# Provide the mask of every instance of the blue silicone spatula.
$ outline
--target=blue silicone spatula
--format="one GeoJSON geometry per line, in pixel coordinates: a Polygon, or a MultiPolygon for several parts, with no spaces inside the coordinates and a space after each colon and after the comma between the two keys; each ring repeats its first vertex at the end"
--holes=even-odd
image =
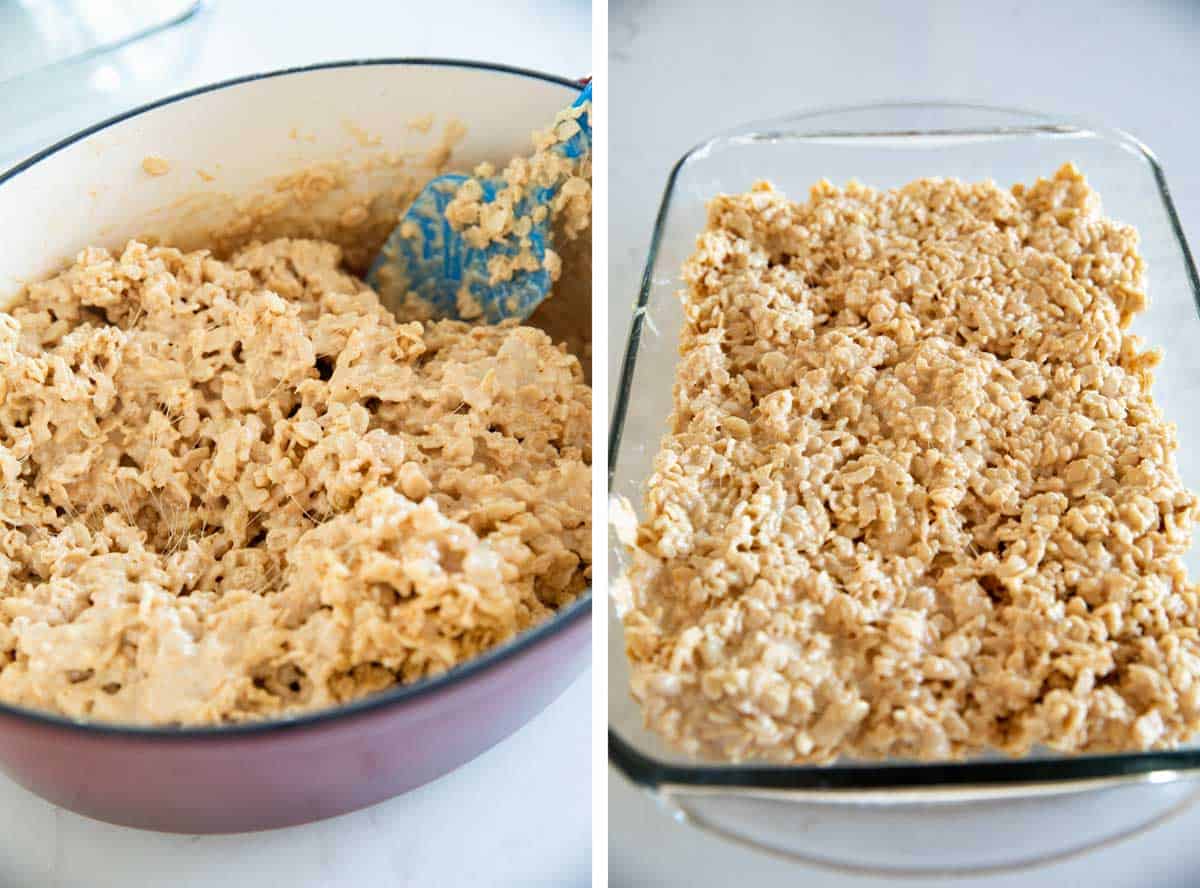
{"type": "MultiPolygon", "coordinates": [[[[445,217],[446,207],[469,177],[459,174],[445,174],[432,179],[413,202],[375,260],[368,275],[368,283],[388,301],[389,293],[413,294],[430,308],[434,318],[460,319],[461,291],[465,285],[479,314],[470,319],[494,324],[509,318],[525,320],[546,297],[551,285],[550,274],[541,264],[552,238],[550,206],[559,186],[534,188],[514,208],[516,217],[529,216],[532,221],[538,205],[546,208],[527,236],[530,251],[537,260],[537,270],[516,271],[510,280],[490,284],[488,262],[495,256],[515,257],[523,248],[516,234],[479,248],[468,243],[462,231],[455,230],[445,217]]],[[[572,159],[591,151],[590,107],[578,117],[579,131],[551,148],[572,159]]],[[[505,179],[498,177],[479,178],[483,203],[490,203],[506,185],[505,179]]],[[[592,91],[590,82],[571,105],[576,108],[590,102],[592,91]]]]}

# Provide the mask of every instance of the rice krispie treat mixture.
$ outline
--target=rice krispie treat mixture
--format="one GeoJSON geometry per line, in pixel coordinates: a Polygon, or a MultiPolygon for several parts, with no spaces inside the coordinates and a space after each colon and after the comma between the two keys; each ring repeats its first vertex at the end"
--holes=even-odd
{"type": "Polygon", "coordinates": [[[398,321],[361,280],[344,271],[340,247],[323,241],[283,239],[250,246],[227,258],[132,242],[118,255],[90,248],[63,274],[30,286],[0,322],[0,700],[83,718],[159,724],[229,722],[322,707],[445,670],[540,622],[590,583],[590,393],[577,358],[533,326],[398,321]]]}
{"type": "MultiPolygon", "coordinates": [[[[582,130],[578,119],[590,113],[591,102],[560,110],[552,127],[534,134],[535,151],[529,158],[515,157],[500,174],[506,186],[497,191],[492,201],[485,203],[479,180],[495,176],[494,166],[486,163],[476,168],[473,178],[466,180],[446,210],[446,217],[453,228],[464,232],[464,238],[470,245],[480,249],[507,239],[515,241],[520,249],[515,257],[495,256],[488,262],[492,284],[510,280],[518,271],[536,271],[540,267],[531,251],[528,236],[534,224],[543,221],[549,211],[561,222],[561,235],[572,241],[590,224],[591,202],[591,162],[590,153],[574,159],[554,149],[568,142],[582,130]],[[557,192],[550,208],[538,205],[528,217],[520,212],[525,200],[543,188],[556,188],[557,192]]],[[[561,270],[561,260],[556,252],[548,249],[542,264],[556,280],[561,270]]]]}
{"type": "Polygon", "coordinates": [[[946,759],[991,747],[1018,756],[1039,745],[1070,752],[1169,748],[1200,727],[1200,604],[1180,559],[1191,545],[1196,503],[1174,467],[1175,433],[1149,395],[1157,357],[1124,329],[1145,303],[1136,231],[1103,217],[1100,199],[1069,165],[1028,188],[927,178],[893,191],[819,183],[806,203],[792,203],[766,183],[710,203],[709,224],[686,268],[685,316],[672,417],[646,491],[644,519],[618,522],[633,559],[619,594],[636,696],[652,729],[691,754],[719,759],[817,763],[841,756],[946,759]]]}
{"type": "MultiPolygon", "coordinates": [[[[590,151],[571,158],[558,149],[581,131],[580,118],[591,113],[590,101],[559,111],[551,127],[533,133],[533,154],[512,158],[498,177],[504,184],[487,200],[481,180],[497,179],[495,165],[486,162],[476,167],[472,176],[465,179],[445,208],[445,219],[470,247],[482,250],[493,244],[507,242],[513,255],[498,253],[488,258],[485,285],[494,286],[511,280],[518,273],[545,270],[552,282],[559,282],[563,267],[562,251],[590,231],[592,198],[590,151]],[[541,259],[535,253],[530,234],[550,216],[555,250],[547,246],[541,259]],[[546,205],[531,200],[540,190],[555,188],[555,197],[546,205]]],[[[421,319],[433,316],[437,309],[408,288],[410,283],[390,263],[381,269],[377,281],[382,299],[404,316],[421,319]]],[[[478,318],[483,312],[465,280],[457,295],[458,316],[464,319],[478,318]]],[[[414,221],[406,220],[400,226],[401,237],[417,240],[425,236],[414,221]]],[[[385,245],[384,254],[390,256],[391,245],[385,245]]],[[[517,310],[511,299],[507,310],[517,310]]]]}

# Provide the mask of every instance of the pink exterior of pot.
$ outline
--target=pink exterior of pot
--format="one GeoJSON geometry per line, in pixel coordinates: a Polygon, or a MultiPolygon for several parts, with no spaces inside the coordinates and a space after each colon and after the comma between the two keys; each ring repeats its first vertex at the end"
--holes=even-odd
{"type": "Polygon", "coordinates": [[[62,807],[102,820],[145,829],[194,833],[238,832],[290,826],[334,816],[390,798],[428,782],[469,761],[518,729],[557,697],[582,671],[589,655],[590,617],[585,608],[564,626],[477,672],[416,696],[385,703],[355,714],[336,714],[307,723],[266,725],[259,730],[172,735],[107,731],[0,711],[0,770],[31,791],[62,807]]]}

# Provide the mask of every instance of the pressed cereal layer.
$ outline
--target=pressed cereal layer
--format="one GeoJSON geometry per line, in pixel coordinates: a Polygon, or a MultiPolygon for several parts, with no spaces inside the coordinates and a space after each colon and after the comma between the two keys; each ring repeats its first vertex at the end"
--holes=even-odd
{"type": "Polygon", "coordinates": [[[651,728],[689,754],[717,759],[820,763],[840,756],[944,759],[992,747],[1017,756],[1041,745],[1070,753],[1171,747],[1200,727],[1200,604],[1180,560],[1191,545],[1196,503],[1174,467],[1175,433],[1150,396],[1151,372],[1158,358],[1124,329],[1145,303],[1136,231],[1103,217],[1099,197],[1069,165],[1028,188],[927,178],[891,191],[819,183],[806,203],[792,203],[766,183],[710,203],[708,225],[685,269],[684,320],[672,415],[646,489],[644,519],[617,522],[633,559],[618,590],[635,695],[651,728]]]}

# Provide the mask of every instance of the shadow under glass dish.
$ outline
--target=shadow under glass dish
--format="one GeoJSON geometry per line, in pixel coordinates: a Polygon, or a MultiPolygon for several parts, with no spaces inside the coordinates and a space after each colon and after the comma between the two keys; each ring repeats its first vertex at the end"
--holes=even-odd
{"type": "MultiPolygon", "coordinates": [[[[1200,438],[1200,351],[1192,346],[1200,335],[1200,282],[1158,162],[1146,147],[1122,132],[1067,122],[1046,114],[976,106],[916,103],[832,109],[751,124],[702,143],[682,158],[671,172],[660,207],[626,350],[610,433],[609,489],[639,508],[672,404],[672,390],[682,321],[680,270],[706,223],[706,201],[720,192],[743,192],[762,178],[795,200],[821,178],[889,189],[926,176],[995,181],[1003,187],[1047,177],[1069,160],[1079,167],[1103,200],[1104,214],[1137,228],[1147,269],[1148,306],[1130,328],[1166,353],[1155,373],[1154,398],[1178,429],[1180,475],[1189,489],[1200,489],[1200,438]]],[[[699,763],[670,748],[643,726],[641,711],[631,696],[621,623],[609,603],[609,755],[611,763],[677,816],[732,839],[794,858],[856,871],[922,873],[997,870],[1060,858],[1140,831],[1183,809],[1196,798],[1200,748],[1083,757],[1041,752],[1018,760],[989,755],[946,764],[903,761],[784,766],[699,763]]],[[[609,564],[613,577],[625,571],[625,554],[610,532],[609,564]]],[[[1200,575],[1196,551],[1184,560],[1193,579],[1200,575]]]]}

